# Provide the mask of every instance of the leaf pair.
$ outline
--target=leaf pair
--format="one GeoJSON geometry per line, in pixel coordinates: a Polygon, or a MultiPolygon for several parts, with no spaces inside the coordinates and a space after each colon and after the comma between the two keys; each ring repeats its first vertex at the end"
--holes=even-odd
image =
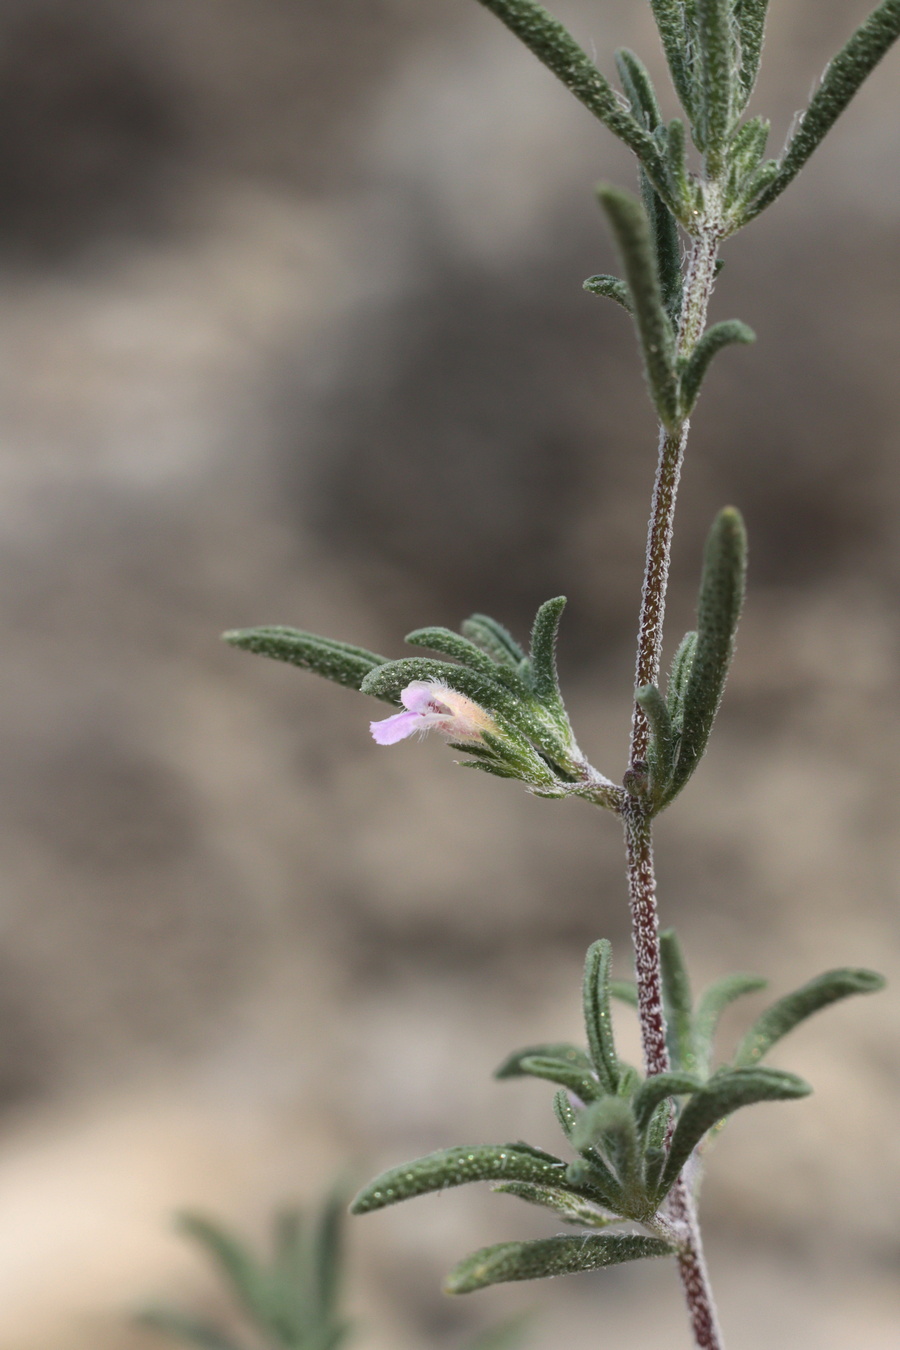
{"type": "MultiPolygon", "coordinates": [[[[337,1190],[328,1197],[310,1228],[296,1209],[286,1211],[276,1218],[271,1260],[259,1260],[239,1238],[220,1225],[198,1214],[186,1213],[180,1216],[179,1229],[205,1248],[263,1344],[271,1350],[335,1350],[346,1341],[350,1329],[339,1314],[343,1193],[337,1190]]],[[[212,1323],[171,1309],[155,1308],[140,1314],[140,1322],[207,1350],[240,1350],[238,1343],[212,1323]]]]}
{"type": "Polygon", "coordinates": [[[709,328],[685,357],[679,356],[676,327],[680,300],[680,282],[675,279],[674,245],[661,242],[657,211],[656,223],[637,199],[620,189],[605,186],[598,189],[598,197],[610,221],[626,275],[626,281],[604,275],[590,278],[583,284],[587,290],[616,300],[633,315],[650,395],[663,425],[674,431],[692,411],[704,378],[715,355],[728,345],[754,342],[753,331],[739,320],[722,321],[709,328]]]}
{"type": "Polygon", "coordinates": [[[705,751],[724,689],[733,654],[736,632],[744,597],[746,574],[746,534],[740,513],[734,508],[725,508],[716,518],[706,544],[697,613],[698,631],[687,634],[677,651],[670,672],[665,700],[655,685],[644,686],[636,692],[636,700],[643,709],[651,729],[647,802],[653,814],[664,808],[687,783],[705,751]]]}

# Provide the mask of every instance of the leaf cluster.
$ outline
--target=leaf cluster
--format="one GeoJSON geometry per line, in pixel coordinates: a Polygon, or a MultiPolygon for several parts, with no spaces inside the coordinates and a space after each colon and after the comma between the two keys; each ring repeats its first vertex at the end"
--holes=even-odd
{"type": "MultiPolygon", "coordinates": [[[[253,1346],[260,1344],[268,1350],[336,1350],[346,1342],[351,1330],[339,1311],[342,1259],[342,1234],[345,1197],[342,1190],[334,1190],[309,1224],[297,1209],[285,1210],[274,1219],[271,1256],[261,1259],[236,1234],[205,1216],[184,1212],[178,1219],[179,1230],[200,1245],[214,1263],[254,1334],[253,1346]]],[[[153,1307],[139,1315],[140,1322],[204,1350],[248,1350],[243,1343],[211,1321],[169,1308],[153,1307]]]]}
{"type": "Polygon", "coordinates": [[[497,776],[523,781],[535,795],[553,798],[582,796],[615,810],[622,793],[587,763],[575,740],[560,690],[556,660],[557,633],[566,599],[559,597],[545,602],[537,611],[527,653],[500,623],[484,614],[475,614],[463,623],[461,633],[442,627],[417,628],[404,639],[411,645],[439,655],[391,660],[357,647],[286,627],[265,627],[227,632],[223,639],[237,647],[300,666],[398,707],[401,693],[411,682],[434,680],[470,699],[489,714],[497,731],[483,732],[480,740],[450,743],[467,756],[461,765],[497,776]]]}
{"type": "Polygon", "coordinates": [[[691,777],[705,751],[723,693],[734,650],[735,636],[744,598],[746,575],[746,534],[740,513],[734,508],[726,508],[718,514],[706,542],[697,613],[697,630],[687,633],[676,651],[668,678],[665,698],[655,684],[638,689],[636,698],[647,717],[651,730],[647,780],[642,786],[647,811],[653,815],[670,803],[691,777]]]}
{"type": "Polygon", "coordinates": [[[493,1189],[554,1212],[564,1222],[587,1230],[580,1235],[499,1244],[481,1249],[459,1263],[445,1281],[447,1292],[465,1293],[496,1283],[582,1271],[677,1251],[677,1237],[666,1219],[666,1197],[690,1160],[733,1111],[753,1103],[805,1097],[812,1089],[797,1075],[759,1065],[769,1049],[803,1019],[840,998],[881,989],[884,980],[872,971],[844,969],[828,972],[770,1006],[750,1027],[731,1061],[713,1069],[713,1047],[720,1015],[731,1002],[766,985],[759,977],[741,974],[724,977],[706,990],[695,1007],[681,950],[673,931],[662,935],[662,973],[671,1069],[646,1079],[617,1056],[609,1003],[613,996],[636,1005],[636,986],[610,979],[611,951],[607,940],[596,941],[587,953],[583,989],[586,1047],[559,1042],[528,1046],[508,1057],[495,1073],[499,1079],[533,1076],[556,1085],[555,1114],[576,1157],[573,1162],[524,1143],[450,1148],[389,1170],[365,1187],[351,1206],[354,1213],[367,1213],[413,1197],[478,1180],[492,1181],[493,1189]],[[638,1225],[641,1231],[621,1231],[621,1224],[638,1225]]]}

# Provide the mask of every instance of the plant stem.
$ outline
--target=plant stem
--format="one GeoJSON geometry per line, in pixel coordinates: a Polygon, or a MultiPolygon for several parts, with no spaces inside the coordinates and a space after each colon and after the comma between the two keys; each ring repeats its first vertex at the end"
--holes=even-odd
{"type": "MultiPolygon", "coordinates": [[[[650,1076],[669,1070],[661,976],[658,914],[650,816],[641,797],[635,794],[621,808],[625,829],[628,881],[645,1072],[650,1076]]],[[[636,688],[659,682],[666,597],[677,490],[690,426],[686,417],[675,428],[660,428],[658,465],[653,489],[641,607],[636,665],[636,688]]],[[[692,1195],[682,1175],[670,1193],[665,1210],[677,1235],[679,1270],[698,1350],[722,1350],[722,1340],[704,1259],[698,1219],[692,1195]]],[[[708,215],[699,229],[687,265],[678,340],[678,357],[689,357],[702,333],[714,280],[720,231],[717,193],[714,185],[708,185],[708,215]]],[[[634,704],[629,768],[638,782],[644,772],[650,737],[649,725],[641,707],[634,704]]]]}

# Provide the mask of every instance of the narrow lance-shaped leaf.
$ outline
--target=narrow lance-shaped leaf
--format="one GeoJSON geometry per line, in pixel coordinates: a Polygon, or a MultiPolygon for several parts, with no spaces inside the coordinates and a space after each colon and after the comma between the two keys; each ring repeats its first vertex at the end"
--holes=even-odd
{"type": "Polygon", "coordinates": [[[407,1199],[474,1181],[489,1180],[517,1180],[540,1184],[559,1185],[565,1178],[565,1163],[552,1155],[518,1145],[456,1147],[434,1153],[383,1173],[361,1191],[351,1205],[351,1212],[357,1214],[367,1213],[407,1199]]]}
{"type": "Polygon", "coordinates": [[[658,149],[652,137],[633,116],[622,108],[612,87],[564,26],[533,0],[481,0],[482,4],[497,16],[578,99],[636,154],[660,192],[665,192],[664,170],[658,149]]]}
{"type": "Polygon", "coordinates": [[[683,696],[682,731],[669,800],[681,788],[691,775],[705,750],[722,695],[733,652],[735,635],[743,601],[746,570],[746,536],[740,512],[733,508],[726,508],[717,516],[707,541],[698,607],[698,636],[683,696]]]}
{"type": "Polygon", "coordinates": [[[766,17],[769,0],[737,0],[735,8],[740,44],[740,84],[742,92],[741,107],[746,105],[754,88],[758,72],[763,42],[766,17]]]}
{"type": "Polygon", "coordinates": [[[725,150],[731,126],[735,52],[732,30],[732,0],[696,0],[698,39],[701,57],[701,88],[700,113],[708,173],[715,178],[721,173],[725,163],[725,150]]]}
{"type": "Polygon", "coordinates": [[[531,661],[535,695],[544,702],[561,703],[556,662],[556,645],[559,625],[566,602],[565,597],[558,597],[542,604],[537,612],[531,636],[531,661]]]}
{"type": "Polygon", "coordinates": [[[626,192],[610,187],[601,187],[597,195],[610,220],[625,269],[651,397],[663,422],[668,426],[674,425],[678,415],[677,384],[674,367],[674,338],[672,325],[664,306],[656,258],[647,215],[640,203],[626,192]]]}
{"type": "Polygon", "coordinates": [[[196,1213],[185,1212],[178,1215],[177,1222],[180,1230],[205,1248],[221,1271],[232,1291],[249,1314],[256,1318],[266,1319],[270,1311],[270,1285],[268,1275],[247,1248],[233,1235],[219,1225],[196,1213]]]}
{"type": "Polygon", "coordinates": [[[346,1210],[346,1195],[343,1188],[335,1188],[323,1206],[314,1230],[312,1249],[317,1312],[322,1322],[328,1322],[334,1317],[339,1296],[344,1215],[346,1210]]]}
{"type": "Polygon", "coordinates": [[[640,1184],[640,1153],[634,1114],[629,1103],[618,1097],[608,1096],[588,1105],[579,1115],[572,1137],[572,1146],[580,1151],[596,1149],[608,1158],[622,1186],[626,1201],[635,1202],[640,1184]]]}
{"type": "Polygon", "coordinates": [[[229,631],[223,634],[223,640],[235,647],[292,664],[311,671],[344,686],[358,690],[366,676],[373,670],[387,663],[388,659],[364,649],[289,627],[275,626],[265,626],[250,629],[229,631]]]}
{"type": "Polygon", "coordinates": [[[603,1213],[590,1202],[564,1189],[545,1187],[523,1182],[505,1182],[494,1184],[491,1188],[494,1192],[513,1195],[528,1203],[552,1210],[565,1222],[592,1228],[602,1228],[621,1221],[619,1217],[603,1213]]]}
{"type": "Polygon", "coordinates": [[[715,1036],[720,1018],[725,1008],[738,998],[765,988],[769,982],[764,978],[744,973],[736,973],[721,978],[706,989],[699,1000],[694,1018],[694,1035],[698,1058],[698,1071],[707,1074],[710,1069],[715,1036]]]}
{"type": "Polygon", "coordinates": [[[697,1063],[693,1037],[692,1012],[692,997],[688,973],[681,948],[674,930],[669,929],[660,934],[660,956],[664,1004],[667,1028],[667,1040],[670,1057],[674,1068],[692,1073],[697,1063]]]}
{"type": "Polygon", "coordinates": [[[444,627],[428,627],[415,630],[406,636],[405,642],[411,645],[423,647],[446,655],[491,679],[496,679],[498,672],[498,667],[495,661],[477,645],[469,639],[444,627]]]}
{"type": "Polygon", "coordinates": [[[529,1075],[531,1070],[522,1067],[524,1061],[535,1057],[556,1060],[583,1072],[590,1072],[592,1068],[591,1060],[582,1049],[569,1043],[542,1043],[524,1048],[509,1055],[494,1072],[494,1077],[499,1080],[509,1079],[529,1075]]]}
{"type": "Polygon", "coordinates": [[[730,344],[749,344],[755,342],[755,332],[740,320],[727,320],[712,325],[699,339],[681,375],[680,386],[681,409],[684,415],[688,415],[696,403],[704,377],[715,355],[730,344]]]}
{"type": "Polygon", "coordinates": [[[658,1106],[668,1098],[692,1093],[702,1086],[702,1080],[693,1074],[678,1072],[666,1072],[651,1076],[643,1082],[635,1096],[633,1106],[635,1121],[638,1133],[642,1139],[646,1136],[658,1106]]]}
{"type": "Polygon", "coordinates": [[[694,1149],[713,1126],[739,1108],[762,1101],[796,1099],[810,1094],[811,1087],[795,1075],[775,1070],[742,1068],[722,1073],[692,1095],[684,1107],[672,1138],[669,1154],[662,1176],[657,1201],[661,1200],[674,1183],[694,1149]]]}
{"type": "Polygon", "coordinates": [[[517,671],[526,657],[525,652],[504,626],[484,614],[475,614],[463,622],[461,626],[463,634],[501,665],[517,671]]]}
{"type": "Polygon", "coordinates": [[[609,999],[609,985],[611,958],[611,945],[607,939],[598,939],[588,950],[584,969],[583,996],[585,1024],[593,1065],[606,1092],[615,1093],[619,1079],[619,1064],[615,1049],[609,999]]]}
{"type": "Polygon", "coordinates": [[[687,149],[685,125],[681,119],[675,117],[669,122],[666,143],[666,163],[672,187],[673,196],[679,207],[682,220],[690,215],[691,207],[691,188],[687,165],[687,149]]]}
{"type": "Polygon", "coordinates": [[[525,1057],[521,1062],[521,1067],[525,1073],[566,1088],[583,1101],[589,1102],[601,1095],[602,1089],[594,1075],[571,1065],[564,1060],[538,1056],[525,1057]]]}
{"type": "Polygon", "coordinates": [[[651,730],[651,739],[648,757],[651,797],[661,802],[670,783],[674,762],[674,730],[667,705],[658,688],[651,684],[638,689],[635,696],[637,702],[644,712],[651,730]]]}
{"type": "Polygon", "coordinates": [[[676,731],[680,732],[683,718],[683,704],[684,694],[696,650],[697,634],[694,630],[686,633],[673,658],[667,682],[667,705],[676,731]]]}
{"type": "Polygon", "coordinates": [[[274,1223],[274,1257],[269,1277],[270,1299],[267,1322],[281,1337],[296,1342],[321,1320],[319,1291],[316,1265],[315,1240],[311,1241],[300,1213],[294,1208],[277,1213],[274,1223]]]}
{"type": "Polygon", "coordinates": [[[883,0],[855,32],[844,47],[827,66],[821,82],[789,144],[776,175],[746,211],[744,221],[752,219],[775,200],[799,172],[867,77],[900,35],[900,0],[883,0]]]}
{"type": "Polygon", "coordinates": [[[468,1293],[498,1283],[531,1279],[592,1270],[639,1259],[669,1255],[674,1249],[660,1239],[635,1235],[597,1235],[558,1237],[528,1242],[509,1242],[481,1249],[460,1262],[448,1276],[444,1285],[445,1291],[452,1294],[468,1293]]]}
{"type": "Polygon", "coordinates": [[[529,1318],[527,1314],[510,1318],[480,1334],[467,1348],[467,1350],[516,1350],[522,1341],[529,1318]]]}
{"type": "Polygon", "coordinates": [[[633,307],[629,290],[627,284],[619,278],[608,274],[597,274],[586,279],[583,284],[583,289],[590,293],[612,299],[630,314],[633,314],[633,307]]]}
{"type": "Polygon", "coordinates": [[[780,1000],[764,1011],[746,1034],[739,1047],[735,1059],[737,1065],[757,1064],[773,1045],[802,1021],[834,1002],[852,995],[877,992],[885,986],[885,980],[881,975],[868,969],[852,968],[841,968],[826,972],[780,1000]]]}
{"type": "Polygon", "coordinates": [[[695,86],[690,55],[690,45],[694,36],[689,27],[682,0],[650,0],[651,7],[660,35],[674,85],[682,105],[692,120],[696,118],[697,91],[695,86]]]}
{"type": "MultiPolygon", "coordinates": [[[[667,311],[674,320],[680,311],[682,284],[680,240],[675,216],[659,195],[645,172],[641,169],[640,178],[642,199],[649,223],[656,256],[657,267],[663,299],[667,311]]],[[[615,59],[622,86],[636,118],[652,133],[663,149],[666,145],[667,135],[649,73],[635,53],[623,48],[616,52],[615,59]]]]}

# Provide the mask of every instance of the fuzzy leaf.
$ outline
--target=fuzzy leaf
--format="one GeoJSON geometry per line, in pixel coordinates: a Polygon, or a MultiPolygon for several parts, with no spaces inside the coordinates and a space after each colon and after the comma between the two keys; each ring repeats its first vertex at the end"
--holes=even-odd
{"type": "Polygon", "coordinates": [[[674,426],[678,416],[677,382],[674,367],[674,335],[672,325],[664,305],[655,247],[647,214],[638,200],[619,189],[606,186],[598,189],[598,197],[610,220],[624,266],[652,400],[665,426],[674,426]]]}
{"type": "Polygon", "coordinates": [[[640,1153],[634,1114],[629,1103],[618,1097],[607,1096],[590,1104],[579,1114],[571,1140],[573,1147],[582,1152],[596,1150],[609,1160],[627,1198],[633,1200],[640,1185],[640,1153]]]}
{"type": "Polygon", "coordinates": [[[623,89],[630,103],[632,112],[648,131],[654,132],[661,123],[661,115],[659,106],[649,73],[635,53],[626,48],[617,50],[614,58],[623,89]]]}
{"type": "Polygon", "coordinates": [[[510,1318],[497,1326],[492,1327],[478,1336],[475,1341],[468,1346],[467,1350],[515,1350],[520,1344],[529,1319],[527,1315],[510,1318]]]}
{"type": "Polygon", "coordinates": [[[670,1058],[674,1069],[691,1073],[697,1064],[693,1039],[692,1018],[692,997],[688,973],[681,948],[674,930],[670,929],[660,933],[660,954],[663,996],[667,1028],[667,1041],[670,1058]]]}
{"type": "Polygon", "coordinates": [[[645,167],[656,185],[664,191],[664,171],[657,147],[652,137],[629,112],[622,108],[612,87],[564,26],[533,0],[481,0],[482,4],[497,16],[570,91],[587,108],[630,148],[645,167]]]}
{"type": "Polygon", "coordinates": [[[387,658],[354,646],[288,627],[267,626],[249,629],[229,631],[223,634],[223,640],[235,647],[289,663],[314,672],[339,684],[358,690],[368,673],[389,662],[387,658]]]}
{"type": "Polygon", "coordinates": [[[727,346],[733,344],[749,344],[755,341],[755,332],[742,322],[737,320],[727,320],[711,326],[698,341],[681,375],[680,388],[681,407],[684,415],[689,414],[697,401],[702,383],[710,364],[717,353],[727,346]]]}
{"type": "Polygon", "coordinates": [[[747,1033],[739,1046],[734,1063],[741,1066],[757,1064],[773,1045],[802,1021],[834,1002],[852,995],[877,992],[885,986],[885,980],[881,975],[868,969],[852,968],[839,968],[824,973],[778,1001],[762,1013],[747,1033]]]}
{"type": "Polygon", "coordinates": [[[666,143],[666,162],[674,199],[678,205],[681,218],[689,217],[692,207],[690,179],[688,174],[686,132],[685,125],[681,119],[675,118],[669,122],[666,143]]]}
{"type": "Polygon", "coordinates": [[[808,1095],[812,1088],[796,1075],[769,1069],[738,1068],[720,1073],[693,1094],[683,1108],[672,1139],[668,1158],[662,1176],[657,1201],[661,1200],[674,1183],[694,1149],[713,1126],[739,1108],[762,1101],[795,1099],[808,1095]]]}
{"type": "Polygon", "coordinates": [[[588,1102],[598,1097],[603,1091],[595,1076],[591,1073],[580,1070],[564,1060],[547,1057],[533,1056],[521,1060],[521,1066],[525,1073],[563,1087],[575,1094],[581,1101],[588,1102]]]}
{"type": "Polygon", "coordinates": [[[590,293],[612,299],[629,313],[633,314],[633,307],[628,286],[624,281],[614,276],[606,274],[597,274],[586,279],[583,284],[583,289],[590,293]]]}
{"type": "Polygon", "coordinates": [[[444,1288],[447,1293],[467,1293],[498,1283],[587,1271],[638,1259],[669,1255],[674,1249],[659,1239],[634,1235],[599,1235],[557,1237],[528,1242],[508,1242],[481,1249],[460,1262],[445,1280],[444,1288]]]}
{"type": "Polygon", "coordinates": [[[651,739],[648,756],[651,798],[661,802],[670,783],[674,764],[674,730],[667,705],[656,685],[650,684],[637,690],[635,699],[644,712],[651,730],[651,739]]]}
{"type": "Polygon", "coordinates": [[[698,607],[698,637],[684,691],[682,734],[668,800],[672,798],[689,779],[705,750],[722,695],[733,652],[735,635],[744,597],[746,566],[746,536],[740,512],[733,508],[725,508],[716,519],[707,541],[698,607]]]}
{"type": "Polygon", "coordinates": [[[558,597],[542,604],[537,612],[532,631],[530,655],[535,695],[544,702],[561,703],[556,662],[556,645],[559,625],[566,602],[565,597],[558,597]]]}
{"type": "Polygon", "coordinates": [[[683,719],[683,704],[684,694],[696,650],[697,634],[694,630],[686,633],[673,658],[667,682],[667,704],[674,730],[680,735],[683,719]]]}
{"type": "Polygon", "coordinates": [[[327,1198],[318,1216],[313,1234],[312,1249],[313,1279],[317,1317],[324,1324],[331,1323],[336,1315],[341,1273],[343,1226],[347,1197],[344,1188],[335,1188],[331,1195],[327,1198]]]}
{"type": "Polygon", "coordinates": [[[740,84],[742,92],[741,106],[746,105],[754,88],[758,71],[764,36],[765,23],[769,0],[738,0],[735,8],[740,44],[741,63],[740,72],[740,84]]]}
{"type": "Polygon", "coordinates": [[[427,627],[415,630],[406,636],[405,642],[411,645],[420,646],[446,655],[492,680],[496,679],[498,672],[497,663],[473,641],[448,629],[440,627],[427,627]]]}
{"type": "Polygon", "coordinates": [[[618,1085],[620,1068],[615,1048],[609,1000],[609,985],[611,958],[611,946],[607,939],[598,939],[588,950],[584,969],[583,990],[584,1019],[592,1061],[603,1089],[609,1093],[615,1093],[618,1085]]]}
{"type": "Polygon", "coordinates": [[[351,1205],[351,1212],[355,1214],[367,1213],[410,1198],[474,1181],[489,1180],[514,1180],[542,1184],[557,1185],[565,1180],[565,1163],[550,1155],[517,1144],[511,1145],[456,1147],[434,1153],[383,1173],[361,1191],[351,1205]]]}
{"type": "Polygon", "coordinates": [[[900,0],[884,0],[857,29],[844,47],[827,66],[821,81],[792,138],[776,175],[746,211],[744,221],[752,219],[775,200],[803,167],[867,77],[900,35],[900,0]]]}
{"type": "Polygon", "coordinates": [[[732,113],[733,69],[735,54],[732,33],[732,0],[696,0],[698,40],[701,57],[701,87],[700,120],[709,176],[719,176],[724,166],[726,144],[731,127],[732,113]]]}
{"type": "Polygon", "coordinates": [[[587,1054],[580,1048],[568,1043],[544,1043],[527,1047],[511,1054],[494,1072],[494,1077],[499,1080],[529,1075],[532,1071],[522,1067],[523,1061],[535,1058],[551,1059],[565,1064],[579,1071],[590,1072],[593,1066],[587,1054]]]}
{"type": "Polygon", "coordinates": [[[660,35],[674,85],[682,105],[693,121],[696,115],[697,92],[694,81],[690,51],[690,45],[694,37],[685,10],[683,0],[649,0],[660,35]]]}
{"type": "Polygon", "coordinates": [[[698,1059],[698,1069],[705,1074],[709,1072],[714,1041],[720,1017],[726,1007],[738,998],[765,988],[769,982],[764,978],[742,973],[736,973],[717,980],[704,992],[699,1001],[694,1020],[694,1033],[698,1059]]]}
{"type": "Polygon", "coordinates": [[[517,1182],[505,1182],[492,1185],[493,1192],[511,1194],[529,1203],[552,1210],[566,1222],[593,1228],[602,1228],[619,1221],[618,1216],[605,1215],[589,1201],[565,1189],[537,1186],[531,1183],[517,1182]]]}
{"type": "Polygon", "coordinates": [[[667,1072],[651,1076],[643,1082],[635,1096],[633,1106],[635,1121],[639,1136],[644,1139],[649,1129],[654,1115],[660,1103],[671,1097],[692,1093],[703,1085],[702,1080],[693,1074],[680,1072],[667,1072]]]}
{"type": "Polygon", "coordinates": [[[461,624],[463,634],[484,651],[499,665],[518,671],[522,662],[527,659],[524,651],[503,626],[488,616],[476,613],[461,624]]]}

